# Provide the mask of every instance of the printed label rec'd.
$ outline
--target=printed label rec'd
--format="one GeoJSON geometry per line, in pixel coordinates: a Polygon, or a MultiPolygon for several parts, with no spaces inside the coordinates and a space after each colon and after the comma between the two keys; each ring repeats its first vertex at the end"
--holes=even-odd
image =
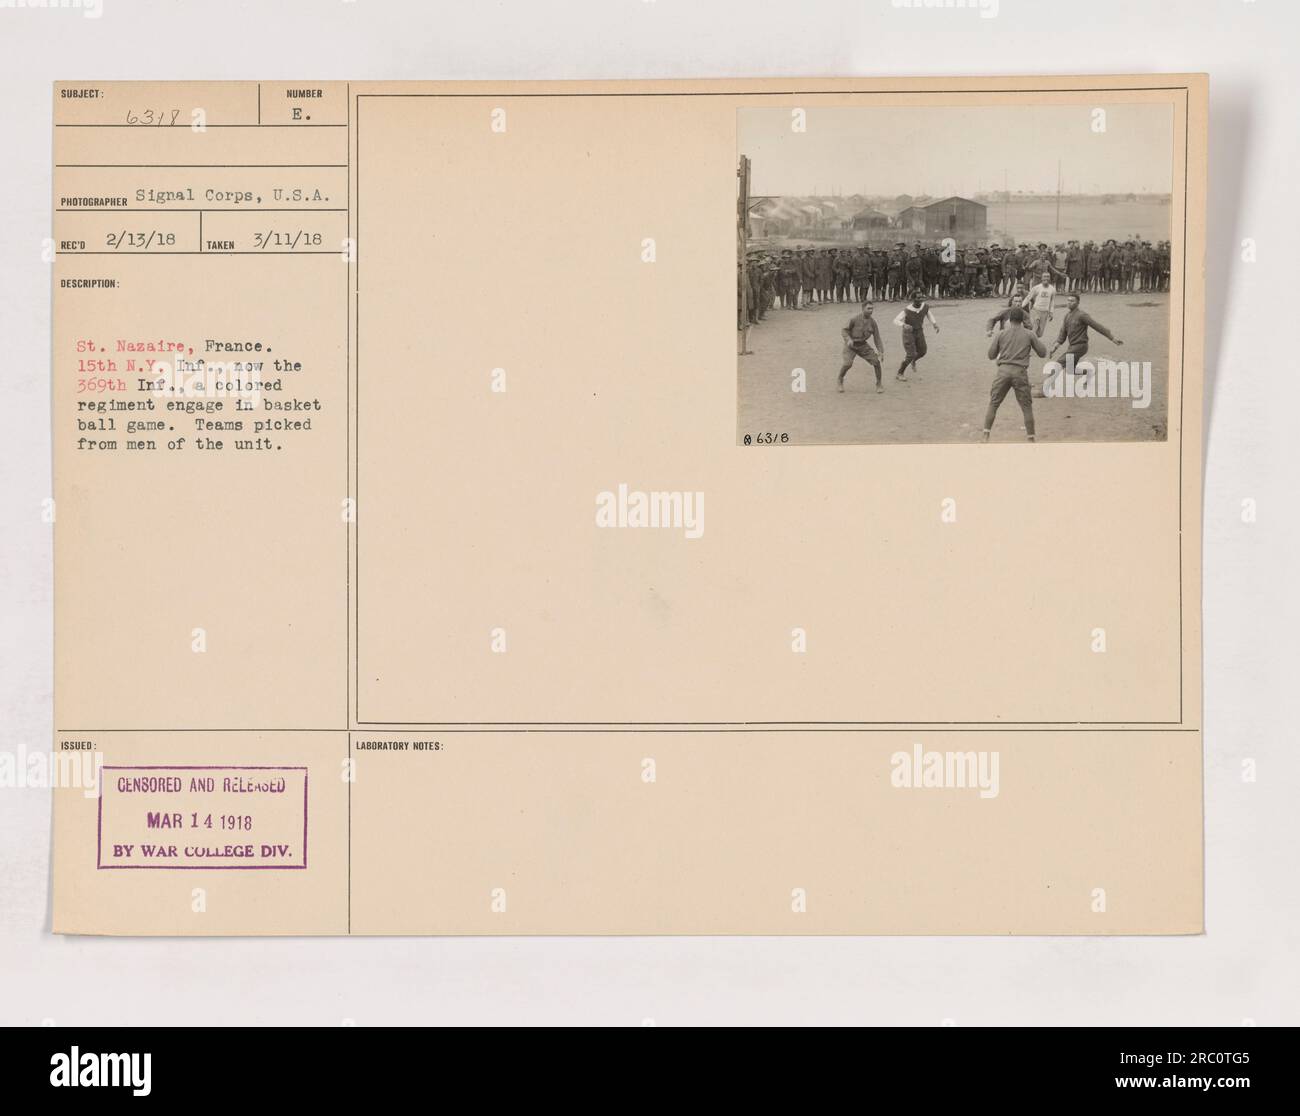
{"type": "Polygon", "coordinates": [[[97,846],[97,869],[304,869],[307,864],[307,769],[302,766],[105,766],[102,770],[97,846]]]}

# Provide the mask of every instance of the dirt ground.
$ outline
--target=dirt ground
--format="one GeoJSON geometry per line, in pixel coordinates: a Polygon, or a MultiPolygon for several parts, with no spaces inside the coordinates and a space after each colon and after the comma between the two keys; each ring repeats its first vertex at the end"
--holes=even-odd
{"type": "MultiPolygon", "coordinates": [[[[926,326],[928,353],[903,384],[894,378],[903,357],[900,329],[892,324],[901,303],[877,303],[874,310],[884,347],[883,393],[876,394],[872,367],[858,358],[847,376],[844,395],[835,390],[842,349],[841,330],[858,308],[854,303],[830,304],[807,310],[771,309],[764,321],[749,330],[750,355],[738,357],[738,438],[788,435],[788,444],[978,442],[996,366],[987,357],[986,320],[1006,303],[1000,298],[931,302],[941,332],[926,326]],[[807,391],[791,391],[792,369],[805,368],[807,391]]],[[[1088,358],[1151,362],[1152,385],[1150,407],[1134,408],[1129,398],[1034,398],[1034,411],[1038,441],[1134,441],[1163,439],[1167,430],[1169,294],[1083,294],[1083,308],[1125,342],[1121,348],[1092,332],[1088,358]]],[[[1012,393],[1000,407],[992,434],[992,441],[1023,441],[1023,418],[1012,393]]],[[[1043,335],[1049,354],[1066,310],[1063,296],[1043,335]]],[[[1034,356],[1029,367],[1030,383],[1041,386],[1044,360],[1034,356]]]]}

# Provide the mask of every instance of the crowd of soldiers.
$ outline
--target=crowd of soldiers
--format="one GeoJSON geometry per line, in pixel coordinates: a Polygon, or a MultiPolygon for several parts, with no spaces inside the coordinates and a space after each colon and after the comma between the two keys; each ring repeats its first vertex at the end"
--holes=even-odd
{"type": "Polygon", "coordinates": [[[760,322],[775,305],[790,309],[814,309],[823,305],[872,299],[879,302],[902,301],[918,290],[931,298],[949,299],[1008,296],[1024,281],[1036,282],[1041,273],[1050,271],[1062,292],[1138,292],[1169,291],[1171,246],[1167,240],[1154,244],[1136,237],[1120,242],[1113,238],[1099,244],[1093,241],[1013,246],[961,247],[915,243],[910,249],[901,240],[890,250],[867,247],[798,247],[779,249],[751,249],[746,257],[747,290],[740,290],[741,324],[760,322]]]}

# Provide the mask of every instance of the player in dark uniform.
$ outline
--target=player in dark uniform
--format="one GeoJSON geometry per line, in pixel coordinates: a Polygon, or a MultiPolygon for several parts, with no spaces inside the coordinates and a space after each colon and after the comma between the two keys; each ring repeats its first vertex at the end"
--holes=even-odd
{"type": "Polygon", "coordinates": [[[843,392],[845,377],[856,359],[860,357],[874,368],[877,393],[882,392],[882,362],[884,351],[878,325],[873,316],[873,305],[869,300],[862,303],[861,312],[853,317],[841,331],[844,344],[841,367],[839,371],[837,383],[838,391],[843,392]]]}
{"type": "Polygon", "coordinates": [[[996,328],[1001,330],[1010,319],[1010,312],[1013,308],[1022,307],[1027,295],[1022,283],[1016,282],[1008,298],[1005,308],[992,316],[986,323],[986,336],[991,337],[996,328]]]}
{"type": "Polygon", "coordinates": [[[913,292],[911,300],[895,318],[894,323],[902,328],[902,339],[905,353],[905,357],[896,374],[896,380],[906,382],[906,370],[910,364],[915,371],[919,371],[918,361],[926,355],[927,347],[924,335],[924,324],[927,317],[937,332],[939,328],[937,321],[925,299],[922,291],[918,289],[913,292]]]}
{"type": "Polygon", "coordinates": [[[1072,292],[1068,297],[1068,309],[1061,326],[1058,337],[1049,355],[1049,360],[1063,344],[1069,344],[1062,362],[1068,370],[1074,369],[1087,353],[1089,346],[1089,329],[1094,330],[1118,345],[1123,345],[1123,341],[1112,334],[1108,328],[1097,321],[1080,308],[1080,295],[1072,292]]]}
{"type": "Polygon", "coordinates": [[[1028,441],[1035,441],[1035,427],[1032,404],[1032,395],[1028,379],[1028,365],[1032,354],[1045,355],[1045,346],[1032,331],[1024,328],[1024,310],[1015,306],[1009,312],[1007,326],[994,337],[988,351],[988,358],[997,362],[997,368],[983,425],[983,441],[987,442],[999,407],[1009,392],[1013,391],[1022,410],[1028,441]]]}

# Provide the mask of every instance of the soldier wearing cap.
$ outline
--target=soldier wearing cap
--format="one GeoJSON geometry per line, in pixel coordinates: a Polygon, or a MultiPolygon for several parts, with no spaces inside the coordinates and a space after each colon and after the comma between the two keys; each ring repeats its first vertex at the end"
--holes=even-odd
{"type": "Polygon", "coordinates": [[[1119,250],[1114,238],[1110,238],[1104,244],[1102,250],[1103,261],[1101,270],[1103,290],[1109,292],[1118,289],[1119,271],[1119,250]]]}
{"type": "Polygon", "coordinates": [[[1084,274],[1084,253],[1077,240],[1068,241],[1066,265],[1066,286],[1067,292],[1073,292],[1079,290],[1084,274]]]}
{"type": "Polygon", "coordinates": [[[905,260],[905,279],[908,289],[913,289],[922,286],[923,280],[922,247],[919,241],[915,241],[905,260]]]}
{"type": "Polygon", "coordinates": [[[1136,260],[1136,250],[1133,242],[1130,238],[1121,248],[1119,265],[1120,269],[1120,290],[1125,293],[1129,292],[1133,286],[1136,260]]]}
{"type": "Polygon", "coordinates": [[[1157,263],[1158,257],[1155,249],[1149,241],[1144,241],[1142,245],[1141,260],[1142,290],[1147,291],[1157,290],[1157,263]]]}
{"type": "Polygon", "coordinates": [[[837,303],[848,302],[851,296],[852,272],[853,266],[850,249],[846,248],[837,252],[833,249],[834,254],[833,265],[833,284],[834,298],[837,303]]]}
{"type": "Polygon", "coordinates": [[[1009,295],[1014,288],[1019,275],[1019,262],[1017,253],[1009,246],[1001,255],[998,294],[1004,296],[1009,295]]]}
{"type": "Polygon", "coordinates": [[[939,296],[945,298],[953,296],[955,289],[954,277],[958,269],[956,251],[950,251],[946,248],[939,252],[939,296]]]}
{"type": "Polygon", "coordinates": [[[1104,261],[1103,249],[1090,240],[1085,244],[1085,257],[1086,287],[1088,291],[1095,292],[1100,290],[1101,282],[1101,273],[1104,261]]]}
{"type": "Polygon", "coordinates": [[[817,250],[815,257],[815,287],[817,294],[819,307],[830,300],[830,294],[833,276],[833,259],[826,248],[817,250]]]}
{"type": "Polygon", "coordinates": [[[896,300],[902,297],[902,285],[905,269],[905,242],[896,242],[894,249],[889,256],[886,283],[886,300],[896,300]]]}
{"type": "Polygon", "coordinates": [[[854,298],[860,303],[867,298],[871,280],[872,263],[869,249],[863,245],[854,253],[851,263],[851,268],[854,298]]]}
{"type": "Polygon", "coordinates": [[[817,267],[813,249],[809,246],[804,247],[800,264],[803,309],[810,309],[814,300],[817,267]]]}
{"type": "Polygon", "coordinates": [[[958,299],[965,297],[967,290],[964,251],[958,250],[953,253],[948,280],[948,287],[951,297],[958,299]]]}
{"type": "Polygon", "coordinates": [[[787,248],[783,250],[779,267],[779,291],[782,307],[786,309],[797,309],[800,283],[800,267],[792,249],[787,248]]]}
{"type": "Polygon", "coordinates": [[[995,283],[994,279],[997,274],[995,255],[988,248],[980,247],[977,253],[979,264],[977,279],[979,287],[979,293],[981,297],[991,297],[995,292],[995,283]]]}
{"type": "Polygon", "coordinates": [[[978,276],[980,268],[980,263],[978,253],[974,248],[968,248],[964,254],[964,262],[966,293],[968,297],[975,297],[978,293],[979,287],[978,276]]]}
{"type": "Polygon", "coordinates": [[[922,259],[922,270],[923,284],[928,295],[938,297],[942,265],[940,249],[932,246],[924,251],[922,259]]]}

